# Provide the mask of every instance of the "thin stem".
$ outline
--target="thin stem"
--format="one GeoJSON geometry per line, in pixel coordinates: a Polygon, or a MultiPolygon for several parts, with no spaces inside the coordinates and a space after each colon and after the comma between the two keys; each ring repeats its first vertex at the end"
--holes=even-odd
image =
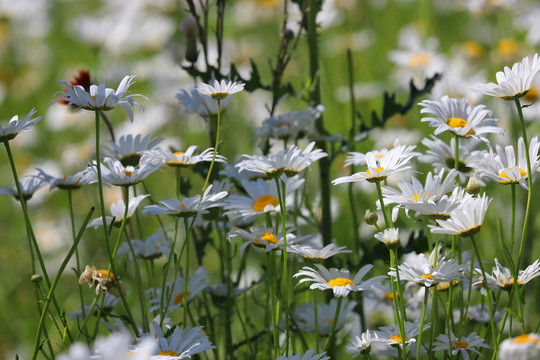
{"type": "MultiPolygon", "coordinates": [[[[201,193],[204,194],[209,182],[215,161],[216,156],[220,139],[220,133],[221,111],[221,100],[217,100],[218,109],[217,116],[217,122],[216,139],[212,160],[202,189],[201,193]]],[[[202,200],[202,195],[201,197],[201,202],[202,200]]]]}
{"type": "Polygon", "coordinates": [[[184,277],[183,302],[183,317],[184,325],[183,323],[184,329],[187,325],[188,303],[188,283],[189,277],[190,255],[190,234],[189,221],[188,217],[184,217],[185,237],[186,253],[185,262],[184,277]]]}
{"type": "MultiPolygon", "coordinates": [[[[169,306],[169,301],[164,309],[164,301],[166,289],[167,276],[174,253],[178,232],[178,228],[179,220],[175,218],[175,226],[173,235],[173,239],[169,256],[166,263],[164,267],[162,284],[160,298],[160,327],[163,327],[163,322],[166,316],[166,312],[169,306]]],[[[173,286],[170,290],[172,291],[173,286]]]]}
{"type": "Polygon", "coordinates": [[[421,322],[418,337],[417,346],[416,359],[419,359],[420,357],[421,342],[422,338],[423,329],[425,321],[427,306],[429,294],[428,288],[424,288],[424,299],[422,313],[421,318],[421,322]]]}
{"type": "Polygon", "coordinates": [[[376,181],[376,186],[379,199],[381,207],[381,210],[383,214],[385,221],[385,222],[387,228],[391,228],[393,227],[393,223],[391,217],[388,216],[387,213],[384,202],[380,181],[376,181]]]}
{"type": "MultiPolygon", "coordinates": [[[[289,309],[288,308],[288,290],[289,278],[287,268],[287,242],[286,219],[286,182],[277,178],[274,178],[276,185],[279,199],[281,215],[281,221],[283,241],[282,256],[282,280],[283,296],[283,300],[285,304],[285,310],[289,309]]],[[[290,314],[286,313],[286,354],[288,354],[290,336],[289,319],[289,315],[290,314]]]]}
{"type": "MultiPolygon", "coordinates": [[[[337,298],[337,304],[333,322],[331,330],[329,335],[326,341],[323,351],[327,351],[334,336],[338,321],[342,303],[343,299],[343,297],[341,296],[337,298]]],[[[317,324],[314,325],[318,326],[317,324]]]]}

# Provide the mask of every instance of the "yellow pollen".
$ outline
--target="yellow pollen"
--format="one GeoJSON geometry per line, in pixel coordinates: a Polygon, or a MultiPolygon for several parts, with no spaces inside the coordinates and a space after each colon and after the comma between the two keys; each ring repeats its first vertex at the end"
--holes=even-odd
{"type": "Polygon", "coordinates": [[[468,342],[465,341],[461,342],[463,341],[454,340],[453,342],[456,348],[465,348],[469,346],[468,342]]]}
{"type": "MultiPolygon", "coordinates": [[[[468,123],[467,121],[461,118],[453,117],[449,119],[448,118],[447,125],[453,128],[464,128],[468,123]]],[[[467,133],[466,135],[471,135],[474,133],[473,129],[470,129],[467,133]]]]}
{"type": "Polygon", "coordinates": [[[528,335],[529,334],[524,334],[519,336],[512,341],[512,343],[518,344],[527,343],[534,343],[532,344],[537,345],[539,344],[539,340],[535,338],[528,335]]]}
{"type": "Polygon", "coordinates": [[[131,176],[133,172],[131,171],[126,170],[122,170],[122,171],[126,176],[131,177],[131,176]]]}
{"type": "Polygon", "coordinates": [[[515,41],[511,39],[507,38],[503,38],[505,39],[500,40],[497,45],[497,50],[500,54],[504,56],[508,56],[513,55],[516,51],[517,47],[515,41]]]}
{"type": "MultiPolygon", "coordinates": [[[[390,293],[386,293],[383,297],[383,300],[388,301],[393,300],[394,296],[391,292],[390,293]]],[[[397,300],[399,298],[399,294],[395,294],[397,300]]]]}
{"type": "Polygon", "coordinates": [[[278,199],[271,195],[266,194],[268,195],[263,195],[257,199],[253,205],[253,209],[258,212],[263,212],[266,206],[269,205],[276,207],[279,203],[278,199]]]}
{"type": "Polygon", "coordinates": [[[524,97],[525,100],[529,102],[533,102],[537,100],[539,95],[536,86],[533,86],[526,94],[524,97]]]}
{"type": "Polygon", "coordinates": [[[106,279],[108,275],[108,277],[110,281],[114,281],[115,279],[113,274],[108,272],[107,270],[97,270],[96,272],[97,277],[101,278],[105,278],[106,279]]]}
{"type": "Polygon", "coordinates": [[[420,276],[422,277],[420,278],[426,278],[432,280],[433,280],[434,276],[433,278],[433,275],[429,274],[424,274],[420,276]]]}
{"type": "Polygon", "coordinates": [[[179,356],[179,354],[171,350],[165,350],[167,351],[163,351],[158,354],[158,355],[165,356],[179,356]]]}
{"type": "MultiPolygon", "coordinates": [[[[525,177],[527,174],[527,172],[521,168],[519,168],[520,175],[521,177],[525,177]]],[[[508,175],[503,171],[502,171],[499,176],[509,179],[510,179],[508,175]]],[[[512,170],[512,168],[509,168],[509,170],[512,170]]]]}
{"type": "Polygon", "coordinates": [[[384,154],[378,154],[373,156],[375,157],[373,158],[379,159],[384,157],[386,155],[384,154]]]}
{"type": "MultiPolygon", "coordinates": [[[[512,278],[508,281],[505,279],[502,280],[503,287],[508,287],[513,285],[514,283],[514,278],[512,278]]],[[[519,285],[519,281],[518,279],[518,283],[519,285]]]]}
{"type": "MultiPolygon", "coordinates": [[[[183,303],[184,295],[184,293],[182,292],[176,296],[174,300],[174,302],[175,304],[179,304],[183,303]]],[[[190,294],[189,290],[187,293],[187,297],[189,298],[190,294]]]]}
{"type": "Polygon", "coordinates": [[[186,207],[185,204],[179,204],[178,206],[182,208],[185,208],[186,207]]]}
{"type": "MultiPolygon", "coordinates": [[[[382,171],[385,169],[382,167],[377,167],[375,170],[377,171],[377,175],[382,171]]],[[[374,177],[374,176],[368,168],[367,172],[370,176],[374,177]]]]}
{"type": "Polygon", "coordinates": [[[332,279],[328,283],[328,285],[332,287],[338,286],[355,285],[355,283],[349,279],[341,277],[340,277],[332,279]]]}
{"type": "Polygon", "coordinates": [[[266,232],[261,235],[261,238],[268,243],[278,244],[278,241],[273,233],[266,232]]]}
{"type": "MultiPolygon", "coordinates": [[[[396,341],[394,342],[402,343],[402,340],[401,335],[394,335],[390,336],[389,340],[396,341]]],[[[409,340],[407,339],[409,338],[405,337],[405,341],[409,340]]]]}
{"type": "Polygon", "coordinates": [[[182,155],[185,153],[183,152],[174,152],[174,156],[182,155]]]}
{"type": "Polygon", "coordinates": [[[417,194],[411,197],[416,201],[418,201],[418,199],[420,194],[417,194]]]}
{"type": "Polygon", "coordinates": [[[431,61],[430,55],[426,53],[417,53],[410,56],[408,63],[409,67],[413,69],[417,69],[418,68],[428,66],[431,61]]]}
{"type": "Polygon", "coordinates": [[[472,57],[479,58],[483,55],[483,50],[482,46],[478,43],[473,41],[468,41],[463,44],[463,48],[466,54],[472,57]]]}

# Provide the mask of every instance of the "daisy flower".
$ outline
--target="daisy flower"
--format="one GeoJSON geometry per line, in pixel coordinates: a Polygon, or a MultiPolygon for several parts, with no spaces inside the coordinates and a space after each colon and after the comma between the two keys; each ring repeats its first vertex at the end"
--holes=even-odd
{"type": "Polygon", "coordinates": [[[127,95],[130,93],[129,88],[133,83],[134,75],[130,75],[124,77],[116,90],[106,87],[105,83],[97,85],[91,85],[87,91],[82,85],[69,85],[65,80],[59,81],[65,85],[65,91],[61,91],[56,94],[61,95],[52,101],[54,102],[67,102],[68,105],[92,111],[107,111],[111,110],[118,105],[122,107],[127,113],[131,122],[133,122],[133,113],[132,108],[135,107],[143,112],[143,107],[133,100],[133,96],[145,96],[139,94],[127,95]]]}
{"type": "MultiPolygon", "coordinates": [[[[487,177],[503,185],[519,183],[523,188],[528,189],[527,178],[528,178],[527,169],[527,158],[524,141],[521,136],[518,141],[518,155],[516,160],[514,147],[510,145],[503,148],[496,144],[496,155],[491,148],[490,153],[484,153],[482,165],[480,169],[481,173],[487,177]]],[[[533,177],[538,170],[540,164],[539,157],[540,144],[537,136],[530,141],[529,154],[531,165],[531,170],[533,177]]]]}
{"type": "MultiPolygon", "coordinates": [[[[184,286],[185,278],[182,276],[178,276],[174,282],[167,282],[164,295],[165,297],[169,296],[168,308],[166,302],[164,307],[167,307],[167,315],[176,309],[183,306],[184,296],[184,286]]],[[[208,286],[208,271],[203,267],[199,267],[188,281],[187,288],[187,302],[191,301],[194,297],[208,286]]],[[[161,288],[158,288],[152,293],[156,295],[148,301],[151,306],[149,310],[150,311],[160,310],[161,294],[161,288]]]]}
{"type": "MultiPolygon", "coordinates": [[[[252,227],[248,231],[238,228],[235,231],[228,233],[227,237],[229,242],[238,237],[247,240],[239,248],[240,253],[241,255],[250,244],[259,247],[265,248],[265,251],[268,252],[281,249],[285,240],[281,232],[274,232],[273,228],[259,227],[252,227]]],[[[296,236],[291,233],[287,233],[286,235],[287,247],[295,242],[296,236]]]]}
{"type": "Polygon", "coordinates": [[[241,173],[244,170],[264,174],[270,177],[278,177],[284,173],[288,176],[293,176],[307,168],[313,163],[320,159],[328,156],[328,154],[319,149],[312,151],[316,142],[311,142],[304,150],[300,150],[297,146],[293,146],[276,154],[266,156],[262,155],[243,155],[244,159],[235,165],[241,173]]]}
{"type": "Polygon", "coordinates": [[[437,219],[438,226],[433,225],[429,225],[432,233],[439,234],[458,235],[462,237],[470,237],[474,235],[480,230],[488,207],[491,200],[485,195],[478,197],[470,197],[465,199],[461,206],[453,210],[450,214],[450,218],[446,220],[441,220],[437,219]]]}
{"type": "MultiPolygon", "coordinates": [[[[496,288],[497,287],[503,290],[509,291],[512,289],[514,282],[514,278],[510,270],[499,263],[497,258],[495,258],[495,266],[492,270],[492,275],[486,273],[486,277],[488,284],[488,286],[496,288]]],[[[518,285],[521,286],[527,283],[536,277],[540,276],[540,260],[537,260],[524,270],[520,270],[518,276],[518,285]]],[[[483,280],[478,280],[472,285],[479,285],[483,283],[483,280]]],[[[482,273],[480,269],[475,269],[476,273],[480,274],[482,273]]]]}
{"type": "Polygon", "coordinates": [[[510,100],[517,99],[526,95],[532,87],[536,75],[540,69],[540,60],[537,53],[535,54],[531,62],[527,56],[519,63],[515,63],[511,69],[508,67],[504,67],[504,71],[500,71],[496,73],[497,84],[494,83],[480,84],[472,88],[479,92],[490,96],[499,97],[505,100],[510,100]]]}
{"type": "MultiPolygon", "coordinates": [[[[248,195],[232,195],[227,198],[225,202],[224,209],[226,210],[224,214],[233,218],[252,219],[261,214],[269,212],[280,212],[280,207],[276,185],[274,181],[268,183],[262,179],[258,179],[255,181],[242,180],[242,185],[248,195]]],[[[292,205],[294,192],[305,182],[298,175],[291,178],[284,178],[286,183],[286,205],[292,205]]]]}
{"type": "Polygon", "coordinates": [[[314,349],[310,349],[303,355],[299,353],[293,355],[283,356],[278,357],[276,360],[330,360],[330,356],[325,356],[326,352],[323,352],[319,354],[314,354],[314,349]]]}
{"type": "Polygon", "coordinates": [[[420,112],[434,115],[422,118],[421,122],[429,122],[429,127],[436,127],[434,134],[437,135],[445,131],[449,131],[458,136],[466,138],[471,137],[478,137],[484,141],[488,141],[484,134],[491,133],[502,134],[504,130],[495,125],[496,119],[490,118],[492,112],[484,105],[472,106],[468,105],[467,99],[459,100],[445,96],[439,101],[424,100],[418,104],[424,107],[420,112]]]}
{"type": "MultiPolygon", "coordinates": [[[[114,220],[114,227],[120,227],[124,217],[125,209],[125,204],[123,200],[119,200],[111,205],[110,210],[111,216],[106,216],[105,221],[109,224],[114,220]]],[[[140,195],[131,199],[130,199],[128,207],[127,214],[126,223],[131,218],[138,206],[146,197],[151,196],[148,194],[144,195],[140,195]]],[[[103,225],[102,216],[92,220],[87,226],[96,228],[103,225]]]]}
{"type": "Polygon", "coordinates": [[[143,153],[151,150],[159,144],[163,140],[160,138],[152,140],[153,134],[149,134],[143,137],[140,133],[134,137],[130,134],[128,135],[122,135],[117,142],[109,140],[106,145],[102,145],[103,149],[112,157],[120,161],[125,166],[137,166],[143,153]]]}
{"type": "Polygon", "coordinates": [[[144,213],[158,215],[167,214],[179,217],[189,217],[194,216],[198,213],[205,214],[209,213],[208,209],[215,207],[219,207],[223,206],[221,200],[229,194],[225,190],[217,193],[212,193],[213,185],[209,185],[202,196],[200,194],[193,197],[186,197],[181,201],[175,198],[158,201],[163,205],[150,205],[145,207],[141,212],[144,213]]]}
{"type": "Polygon", "coordinates": [[[352,251],[347,249],[345,246],[338,247],[336,244],[332,243],[322,248],[317,248],[307,245],[297,245],[293,244],[288,248],[288,252],[293,253],[307,260],[314,261],[318,261],[327,259],[337,254],[352,253],[352,251]]]}
{"type": "MultiPolygon", "coordinates": [[[[300,330],[312,333],[316,333],[320,336],[324,337],[329,335],[332,328],[337,307],[337,299],[330,299],[330,304],[317,304],[317,324],[315,327],[315,310],[312,303],[304,303],[300,305],[295,309],[294,316],[300,330]]],[[[348,301],[345,299],[342,304],[336,326],[336,331],[340,330],[353,315],[356,302],[352,301],[348,301]]]]}
{"type": "Polygon", "coordinates": [[[500,345],[499,352],[499,360],[536,360],[540,355],[540,334],[531,333],[525,334],[504,340],[500,345]]]}
{"type": "Polygon", "coordinates": [[[245,85],[243,83],[229,82],[222,80],[219,83],[216,79],[213,86],[203,83],[201,85],[199,89],[198,89],[201,94],[211,96],[212,99],[217,100],[223,100],[230,95],[234,94],[243,90],[245,85]]]}
{"type": "MultiPolygon", "coordinates": [[[[358,152],[349,152],[344,163],[344,167],[352,165],[366,165],[366,154],[358,152]]],[[[375,159],[380,159],[384,157],[391,149],[385,148],[373,150],[370,152],[374,155],[375,159]]],[[[403,155],[419,155],[412,151],[416,148],[414,147],[407,147],[403,155]]],[[[400,138],[395,138],[393,144],[393,148],[397,148],[402,146],[400,138]]],[[[383,136],[383,134],[380,135],[383,136]]]]}
{"type": "Polygon", "coordinates": [[[335,297],[347,296],[352,291],[361,291],[370,289],[374,284],[379,282],[384,277],[380,276],[364,281],[361,280],[374,265],[366,265],[361,268],[353,279],[350,279],[350,274],[349,270],[345,269],[338,270],[337,268],[332,268],[328,269],[320,264],[315,264],[319,271],[309,267],[304,267],[297,273],[293,277],[307,276],[299,280],[299,284],[306,282],[315,282],[310,285],[310,289],[328,290],[332,289],[335,297]]]}
{"type": "MultiPolygon", "coordinates": [[[[449,145],[432,135],[431,139],[425,138],[420,142],[429,149],[422,155],[418,156],[418,161],[429,164],[434,167],[434,172],[438,173],[443,169],[451,170],[455,168],[455,156],[456,138],[452,137],[449,145]]],[[[459,138],[459,150],[458,169],[460,183],[466,183],[468,177],[470,177],[474,172],[482,158],[481,151],[476,149],[479,142],[474,139],[468,139],[467,140],[459,138]]]]}
{"type": "Polygon", "coordinates": [[[202,326],[191,328],[188,326],[183,327],[185,328],[176,327],[170,336],[165,336],[158,324],[152,322],[158,345],[158,349],[159,353],[148,358],[152,360],[172,360],[189,359],[194,355],[211,349],[215,349],[215,346],[208,340],[208,336],[202,333],[201,334],[202,326]]]}
{"type": "MultiPolygon", "coordinates": [[[[99,308],[106,312],[112,312],[113,309],[122,299],[111,294],[105,294],[103,301],[100,305],[99,308]]],[[[93,307],[93,311],[92,315],[97,316],[99,309],[90,305],[84,305],[85,315],[89,313],[93,307]]],[[[78,311],[70,314],[71,319],[78,319],[83,317],[83,311],[78,311]]]]}
{"type": "Polygon", "coordinates": [[[484,339],[480,337],[474,332],[466,337],[464,336],[458,339],[451,330],[450,332],[450,336],[446,334],[443,334],[437,337],[437,342],[432,343],[434,346],[433,351],[446,351],[450,349],[452,356],[458,356],[458,354],[461,354],[464,360],[470,360],[469,351],[481,356],[481,353],[474,347],[489,348],[491,347],[484,343],[484,339]]]}
{"type": "MultiPolygon", "coordinates": [[[[160,161],[165,162],[166,165],[173,167],[189,167],[200,162],[212,162],[213,156],[214,148],[209,148],[197,155],[194,154],[198,146],[192,145],[184,152],[173,152],[167,149],[158,149],[148,154],[148,156],[160,161]]],[[[216,154],[215,161],[223,163],[227,161],[224,156],[216,154]]]]}
{"type": "Polygon", "coordinates": [[[364,172],[359,172],[352,175],[338,178],[332,181],[334,185],[351,182],[355,182],[365,180],[373,183],[383,181],[390,175],[412,168],[408,164],[409,160],[413,157],[412,150],[416,147],[403,145],[390,150],[384,155],[377,158],[375,153],[369,152],[365,155],[365,159],[368,169],[364,172]]]}
{"type": "Polygon", "coordinates": [[[33,118],[31,117],[36,113],[36,109],[32,109],[24,119],[20,120],[18,115],[13,116],[9,122],[8,125],[4,126],[0,125],[0,141],[5,142],[14,139],[18,134],[22,132],[29,131],[30,127],[34,125],[42,119],[42,116],[33,118]]]}
{"type": "Polygon", "coordinates": [[[265,139],[270,137],[280,139],[297,139],[303,136],[310,134],[314,131],[314,122],[321,116],[325,109],[321,104],[316,107],[310,107],[305,110],[299,110],[276,116],[270,117],[264,120],[261,127],[255,128],[254,132],[255,136],[265,139]]]}
{"type": "MultiPolygon", "coordinates": [[[[49,181],[38,175],[36,176],[28,176],[23,178],[19,183],[24,200],[27,201],[31,199],[35,192],[47,185],[49,181]]],[[[11,187],[13,188],[0,187],[0,195],[6,195],[14,197],[17,200],[19,200],[19,195],[16,186],[11,187]]]]}
{"type": "MultiPolygon", "coordinates": [[[[176,95],[180,108],[179,114],[182,118],[186,112],[192,112],[197,114],[206,119],[217,116],[218,110],[217,101],[215,100],[209,95],[201,93],[197,88],[193,87],[187,90],[183,89],[178,93],[176,95]]],[[[221,100],[220,107],[221,113],[224,113],[227,108],[230,104],[232,100],[232,96],[221,100]]]]}
{"type": "Polygon", "coordinates": [[[346,346],[346,352],[354,358],[360,355],[365,355],[371,353],[371,333],[369,330],[361,334],[361,337],[355,336],[353,340],[346,346]]]}
{"type": "Polygon", "coordinates": [[[399,230],[398,228],[390,228],[385,230],[382,232],[376,233],[374,236],[375,238],[385,244],[389,248],[396,248],[402,246],[406,246],[407,238],[400,239],[399,230]]]}
{"type": "MultiPolygon", "coordinates": [[[[102,180],[103,184],[127,187],[135,185],[143,180],[161,166],[161,162],[141,161],[137,167],[129,165],[125,166],[118,160],[107,157],[103,160],[106,165],[100,163],[102,180]]],[[[90,169],[91,178],[90,183],[98,183],[98,175],[96,162],[94,160],[90,169]]]]}
{"type": "Polygon", "coordinates": [[[63,177],[58,178],[50,175],[46,173],[42,170],[38,168],[35,169],[39,172],[38,176],[42,178],[49,183],[50,191],[56,187],[62,190],[74,190],[79,188],[90,183],[91,177],[89,167],[83,170],[72,175],[66,175],[63,177]]]}
{"type": "MultiPolygon", "coordinates": [[[[406,321],[405,324],[405,341],[404,343],[398,326],[397,325],[386,327],[382,327],[377,331],[372,334],[371,343],[385,343],[393,347],[399,346],[403,348],[403,344],[410,344],[416,342],[415,337],[419,335],[420,329],[420,321],[417,320],[413,323],[406,321]]],[[[426,323],[423,327],[424,331],[430,328],[430,324],[426,323]]]]}
{"type": "MultiPolygon", "coordinates": [[[[425,287],[430,287],[439,283],[461,280],[463,276],[460,265],[455,263],[454,259],[447,260],[443,257],[438,260],[436,266],[433,265],[433,262],[426,258],[424,254],[419,254],[414,262],[409,262],[399,265],[399,276],[401,280],[410,281],[425,287]]],[[[389,276],[397,278],[397,276],[395,268],[390,268],[389,276]]]]}
{"type": "MultiPolygon", "coordinates": [[[[168,257],[172,243],[172,238],[169,234],[165,235],[164,230],[160,229],[159,230],[144,240],[132,239],[131,242],[135,256],[145,259],[151,260],[159,258],[162,256],[168,257]]],[[[117,253],[118,255],[129,254],[130,261],[132,258],[130,247],[128,243],[124,242],[119,248],[117,253]]]]}

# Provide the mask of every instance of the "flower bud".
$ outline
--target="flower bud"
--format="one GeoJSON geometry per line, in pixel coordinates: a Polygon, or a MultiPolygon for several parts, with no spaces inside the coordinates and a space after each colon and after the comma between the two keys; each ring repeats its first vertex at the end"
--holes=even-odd
{"type": "Polygon", "coordinates": [[[41,282],[43,279],[43,277],[42,276],[38,274],[34,274],[33,276],[32,274],[31,281],[37,284],[41,282]]]}
{"type": "Polygon", "coordinates": [[[372,212],[368,209],[365,213],[364,220],[368,225],[376,225],[378,220],[378,216],[377,214],[372,212]]]}

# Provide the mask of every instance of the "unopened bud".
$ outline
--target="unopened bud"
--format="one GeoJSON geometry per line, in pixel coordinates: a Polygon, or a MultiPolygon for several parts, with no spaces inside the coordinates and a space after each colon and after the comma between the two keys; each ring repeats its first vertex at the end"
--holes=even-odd
{"type": "Polygon", "coordinates": [[[38,274],[34,274],[33,276],[32,274],[31,281],[37,284],[41,282],[43,279],[43,277],[42,276],[38,274]]]}
{"type": "Polygon", "coordinates": [[[378,216],[377,214],[372,212],[368,209],[365,213],[364,220],[368,225],[376,225],[378,220],[378,216]]]}
{"type": "Polygon", "coordinates": [[[180,29],[186,36],[186,50],[185,59],[189,62],[193,63],[197,61],[198,56],[197,45],[197,38],[198,30],[197,21],[195,17],[190,15],[185,17],[182,21],[180,25],[180,29]]]}
{"type": "Polygon", "coordinates": [[[480,185],[476,176],[474,176],[469,179],[466,189],[467,193],[474,195],[478,194],[480,191],[480,185]]]}
{"type": "Polygon", "coordinates": [[[293,39],[295,35],[293,31],[291,29],[287,28],[286,28],[283,33],[283,36],[285,40],[289,41],[293,39]]]}

